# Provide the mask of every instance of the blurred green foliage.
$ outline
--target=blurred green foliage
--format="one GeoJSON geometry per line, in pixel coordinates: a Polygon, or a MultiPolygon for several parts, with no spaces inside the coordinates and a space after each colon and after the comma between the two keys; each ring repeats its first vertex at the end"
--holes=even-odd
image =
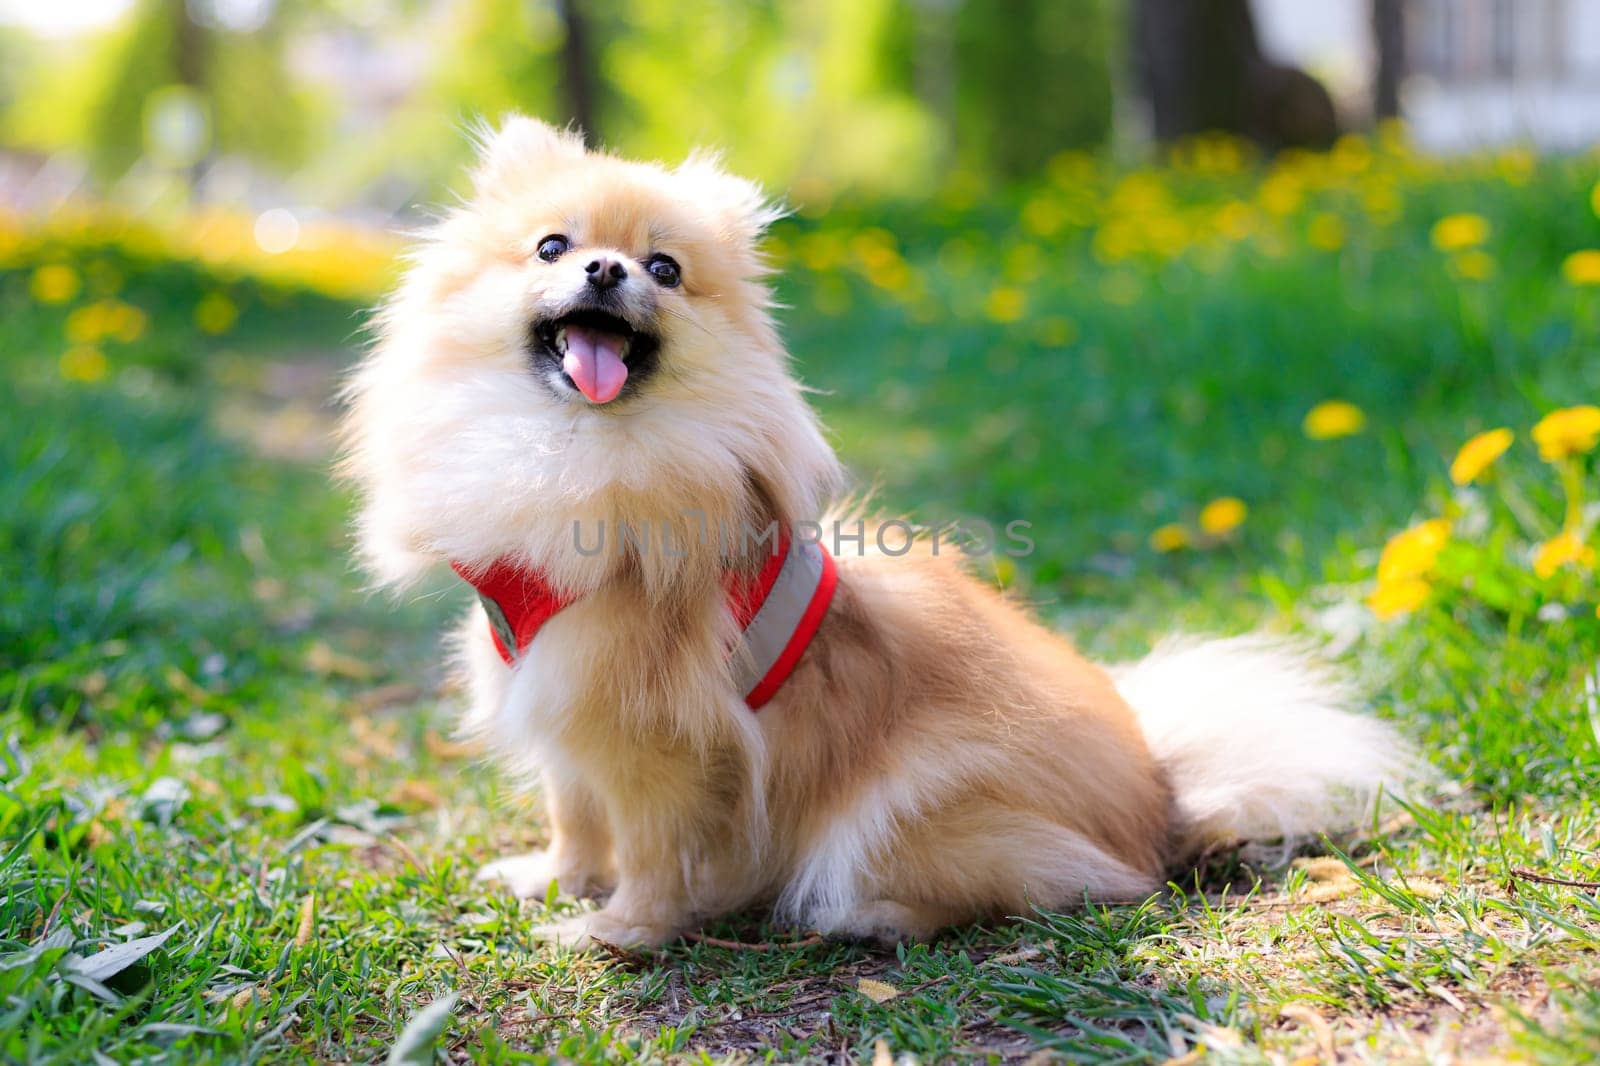
{"type": "Polygon", "coordinates": [[[212,153],[242,155],[279,171],[302,164],[316,143],[319,107],[312,93],[297,85],[287,66],[284,52],[301,5],[278,4],[274,17],[246,33],[230,30],[214,22],[197,20],[184,0],[141,0],[122,24],[48,71],[18,99],[7,126],[13,140],[38,148],[75,147],[83,152],[101,178],[112,181],[152,150],[152,129],[159,121],[152,111],[165,99],[170,103],[183,99],[169,92],[174,87],[187,87],[196,118],[202,121],[195,158],[212,153]]]}
{"type": "Polygon", "coordinates": [[[244,154],[266,163],[287,167],[300,162],[309,146],[309,107],[293,85],[283,61],[284,27],[282,20],[270,21],[252,33],[236,33],[205,25],[180,25],[188,16],[175,14],[171,0],[142,0],[129,26],[112,41],[107,75],[91,105],[88,134],[92,157],[101,173],[114,174],[130,165],[148,146],[149,112],[156,94],[165,87],[195,78],[192,88],[204,99],[215,151],[244,154]]]}
{"type": "Polygon", "coordinates": [[[101,179],[113,182],[149,151],[151,108],[172,85],[190,86],[210,130],[205,154],[243,156],[269,172],[298,175],[326,203],[360,198],[397,181],[423,199],[435,198],[459,171],[471,147],[462,132],[472,121],[518,110],[561,122],[580,118],[571,85],[573,62],[586,70],[590,138],[632,155],[675,159],[697,144],[724,148],[734,166],[818,203],[846,191],[921,195],[938,186],[953,167],[980,180],[1027,177],[1062,149],[1099,146],[1110,132],[1114,0],[1023,0],[998,6],[970,0],[715,0],[688,6],[661,0],[454,0],[446,5],[386,4],[375,20],[369,6],[337,0],[277,0],[260,25],[241,30],[215,18],[214,5],[183,0],[140,0],[119,26],[35,62],[3,122],[5,141],[45,152],[71,148],[89,158],[101,179]],[[399,73],[396,97],[348,109],[351,72],[330,68],[375,54],[402,65],[419,54],[421,67],[399,73]],[[306,64],[286,60],[298,44],[319,36],[337,44],[306,64]],[[583,23],[583,48],[568,47],[575,17],[583,23]]]}
{"type": "Polygon", "coordinates": [[[14,103],[21,87],[23,75],[26,70],[25,55],[29,44],[25,36],[9,29],[0,28],[0,114],[10,108],[14,103]]]}
{"type": "Polygon", "coordinates": [[[902,190],[927,182],[941,147],[940,132],[927,110],[885,64],[897,0],[820,0],[811,4],[742,5],[723,1],[686,10],[665,0],[634,0],[600,31],[605,41],[600,65],[616,103],[600,116],[600,137],[629,153],[669,158],[698,143],[725,148],[735,166],[760,175],[784,180],[804,196],[820,196],[836,185],[902,190]]]}
{"type": "Polygon", "coordinates": [[[1111,135],[1112,95],[1109,65],[1113,49],[1113,12],[1110,0],[1013,0],[1003,5],[969,3],[954,6],[950,34],[955,52],[955,127],[962,164],[975,172],[1014,177],[1035,173],[1061,149],[1099,145],[1111,135]]]}
{"type": "Polygon", "coordinates": [[[519,0],[463,0],[458,6],[441,58],[432,72],[426,95],[439,110],[464,116],[476,114],[493,115],[518,108],[540,114],[555,114],[558,96],[554,77],[561,27],[551,6],[519,0]]]}
{"type": "MultiPolygon", "coordinates": [[[[663,0],[609,0],[584,6],[598,84],[592,136],[628,154],[671,158],[696,143],[724,147],[735,167],[794,189],[799,199],[821,199],[840,189],[920,193],[932,188],[952,163],[982,177],[1014,178],[1034,173],[1056,152],[1102,144],[1110,132],[1114,8],[1109,0],[1025,0],[1005,5],[935,0],[818,0],[814,3],[713,1],[688,7],[663,0]]],[[[555,5],[504,0],[464,0],[456,20],[459,32],[439,60],[435,93],[448,112],[493,116],[512,107],[559,119],[572,114],[561,84],[561,54],[567,27],[555,5]]]]}

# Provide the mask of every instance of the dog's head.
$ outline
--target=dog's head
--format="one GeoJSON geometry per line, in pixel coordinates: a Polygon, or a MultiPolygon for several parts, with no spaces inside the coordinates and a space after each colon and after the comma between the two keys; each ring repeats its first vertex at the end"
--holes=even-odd
{"type": "Polygon", "coordinates": [[[555,401],[624,416],[631,402],[644,404],[679,386],[717,390],[739,387],[725,377],[730,346],[774,347],[755,241],[777,213],[754,184],[724,172],[711,157],[695,157],[673,170],[586,151],[579,137],[526,118],[515,118],[486,140],[469,208],[439,232],[439,242],[474,259],[456,299],[477,305],[481,321],[500,324],[502,349],[515,352],[555,401]]]}
{"type": "Polygon", "coordinates": [[[674,168],[586,150],[579,136],[518,116],[484,138],[469,198],[423,237],[400,289],[378,319],[379,343],[352,385],[348,468],[368,494],[364,541],[380,575],[402,577],[416,566],[399,558],[442,555],[472,561],[510,552],[541,560],[558,551],[557,522],[564,530],[574,520],[660,520],[690,509],[745,516],[753,493],[781,521],[812,519],[837,471],[773,328],[758,241],[777,213],[755,184],[725,172],[714,158],[697,154],[674,168]]]}

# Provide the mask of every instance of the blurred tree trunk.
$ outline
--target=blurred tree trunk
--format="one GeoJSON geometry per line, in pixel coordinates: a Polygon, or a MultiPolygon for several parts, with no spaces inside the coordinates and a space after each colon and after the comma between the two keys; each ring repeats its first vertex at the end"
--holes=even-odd
{"type": "Polygon", "coordinates": [[[1111,131],[1113,101],[1110,70],[1111,0],[902,0],[903,21],[910,23],[893,41],[902,49],[917,49],[908,82],[951,134],[956,162],[976,173],[1021,177],[1035,174],[1062,150],[1091,148],[1106,143],[1111,131]]]}
{"type": "Polygon", "coordinates": [[[1373,114],[1376,121],[1400,117],[1400,88],[1405,66],[1404,0],[1372,0],[1372,25],[1377,62],[1374,87],[1373,114]]]}
{"type": "Polygon", "coordinates": [[[1169,141],[1211,129],[1242,131],[1245,124],[1247,71],[1262,60],[1247,0],[1135,0],[1133,19],[1134,67],[1152,110],[1155,135],[1160,141],[1169,141]]]}
{"type": "Polygon", "coordinates": [[[206,64],[206,48],[205,31],[190,14],[186,0],[169,0],[168,9],[173,20],[174,60],[175,74],[178,82],[197,90],[201,90],[205,87],[206,64]]]}
{"type": "MultiPolygon", "coordinates": [[[[198,97],[206,97],[207,51],[206,31],[191,14],[186,0],[169,0],[168,6],[173,21],[173,56],[174,72],[177,82],[195,91],[198,97]]],[[[185,174],[190,197],[198,188],[211,153],[209,143],[206,152],[186,168],[185,174]]]]}
{"type": "Polygon", "coordinates": [[[596,124],[596,74],[588,18],[581,8],[581,0],[558,0],[557,7],[565,32],[561,55],[564,98],[570,118],[579,126],[588,142],[595,145],[600,139],[596,124]]]}
{"type": "Polygon", "coordinates": [[[1238,133],[1272,149],[1294,146],[1321,147],[1332,143],[1339,130],[1332,99],[1321,84],[1299,69],[1271,62],[1262,52],[1249,0],[1133,0],[1131,40],[1135,73],[1151,109],[1155,136],[1164,143],[1210,130],[1238,133]]]}

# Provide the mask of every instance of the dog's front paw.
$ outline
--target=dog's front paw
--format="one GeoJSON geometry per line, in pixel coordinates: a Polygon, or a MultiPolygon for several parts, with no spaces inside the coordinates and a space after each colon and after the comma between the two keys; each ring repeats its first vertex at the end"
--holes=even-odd
{"type": "Polygon", "coordinates": [[[502,884],[518,899],[543,898],[547,896],[552,881],[557,883],[559,893],[577,897],[599,894],[608,888],[600,876],[571,862],[563,862],[550,851],[537,851],[524,855],[511,857],[489,863],[478,870],[475,880],[502,884]]]}
{"type": "Polygon", "coordinates": [[[611,947],[627,949],[661,946],[674,938],[678,931],[674,928],[636,921],[624,915],[613,915],[603,909],[535,927],[531,932],[532,939],[577,951],[595,951],[611,947]]]}

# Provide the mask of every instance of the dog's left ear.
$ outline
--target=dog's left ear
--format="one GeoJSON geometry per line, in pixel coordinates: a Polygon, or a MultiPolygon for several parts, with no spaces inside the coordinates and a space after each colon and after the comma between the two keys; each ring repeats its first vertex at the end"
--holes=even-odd
{"type": "Polygon", "coordinates": [[[675,175],[687,185],[695,201],[701,205],[709,220],[729,239],[754,247],[768,226],[786,214],[784,207],[770,201],[757,183],[727,172],[716,154],[696,151],[675,169],[675,175]]]}

